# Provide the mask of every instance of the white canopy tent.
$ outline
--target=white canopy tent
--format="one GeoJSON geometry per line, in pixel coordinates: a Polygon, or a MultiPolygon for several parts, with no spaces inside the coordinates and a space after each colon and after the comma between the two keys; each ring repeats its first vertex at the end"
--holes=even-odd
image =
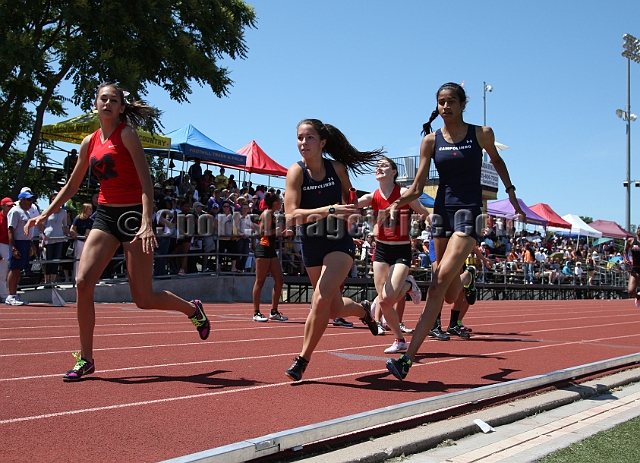
{"type": "Polygon", "coordinates": [[[560,234],[569,234],[572,236],[576,235],[580,237],[601,238],[603,233],[591,227],[582,220],[579,216],[572,214],[566,214],[561,218],[571,224],[571,228],[570,232],[566,229],[553,227],[548,227],[548,230],[560,234]]]}

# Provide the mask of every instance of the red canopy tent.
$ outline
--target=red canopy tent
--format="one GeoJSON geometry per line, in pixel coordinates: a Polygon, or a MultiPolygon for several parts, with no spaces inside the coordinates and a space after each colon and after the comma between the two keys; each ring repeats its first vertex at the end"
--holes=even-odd
{"type": "Polygon", "coordinates": [[[571,229],[572,225],[568,222],[563,219],[548,205],[544,203],[539,203],[529,207],[531,210],[548,221],[548,226],[560,228],[564,228],[571,229]]]}
{"type": "Polygon", "coordinates": [[[633,235],[622,228],[616,222],[603,220],[596,220],[588,225],[601,232],[603,237],[610,238],[624,239],[633,235]]]}
{"type": "Polygon", "coordinates": [[[246,156],[246,163],[244,167],[239,167],[240,169],[250,173],[254,173],[266,175],[271,175],[284,177],[287,173],[288,169],[282,166],[269,157],[256,142],[252,140],[252,141],[242,148],[237,151],[238,153],[246,156]]]}

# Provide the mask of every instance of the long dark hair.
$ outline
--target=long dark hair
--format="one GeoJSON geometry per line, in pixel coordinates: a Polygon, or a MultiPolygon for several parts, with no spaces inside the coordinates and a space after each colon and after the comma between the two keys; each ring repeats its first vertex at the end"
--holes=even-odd
{"type": "Polygon", "coordinates": [[[387,152],[381,148],[371,151],[359,151],[353,146],[349,142],[345,135],[336,127],[316,119],[304,119],[298,123],[297,127],[307,124],[312,126],[318,133],[321,140],[327,141],[322,151],[332,157],[331,158],[344,164],[348,170],[358,174],[363,174],[371,171],[380,156],[387,152]]]}
{"type": "Polygon", "coordinates": [[[118,93],[121,103],[125,106],[125,110],[120,115],[120,121],[127,123],[134,128],[137,128],[141,126],[150,127],[150,121],[155,121],[161,114],[160,110],[151,106],[144,100],[139,100],[131,102],[127,101],[126,96],[128,92],[114,83],[101,83],[98,87],[96,94],[96,102],[99,93],[102,88],[109,87],[113,88],[118,93]]]}
{"type": "MultiPolygon", "coordinates": [[[[457,96],[460,102],[462,103],[467,101],[467,97],[465,92],[462,86],[453,82],[449,82],[442,85],[438,90],[436,94],[436,98],[438,98],[440,92],[444,90],[452,90],[457,96]]],[[[432,112],[430,117],[428,121],[423,125],[423,129],[421,133],[423,136],[428,134],[432,132],[431,123],[437,118],[439,114],[438,109],[438,105],[436,105],[436,109],[432,112]]]]}

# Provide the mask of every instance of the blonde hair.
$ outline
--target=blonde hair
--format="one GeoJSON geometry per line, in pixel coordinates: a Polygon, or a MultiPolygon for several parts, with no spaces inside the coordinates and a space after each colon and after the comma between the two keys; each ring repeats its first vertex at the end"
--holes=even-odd
{"type": "Polygon", "coordinates": [[[81,210],[79,214],[79,216],[81,220],[85,220],[90,217],[93,211],[93,207],[91,203],[84,203],[81,208],[81,210]]]}

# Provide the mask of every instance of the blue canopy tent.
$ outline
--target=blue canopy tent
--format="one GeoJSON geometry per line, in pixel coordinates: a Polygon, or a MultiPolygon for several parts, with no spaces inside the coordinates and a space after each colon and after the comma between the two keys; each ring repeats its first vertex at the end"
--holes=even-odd
{"type": "Polygon", "coordinates": [[[246,156],[240,154],[224,147],[207,137],[191,124],[165,135],[171,138],[171,147],[169,151],[156,149],[145,149],[145,152],[151,154],[159,156],[169,156],[173,157],[173,153],[179,153],[184,161],[188,159],[199,159],[206,162],[217,163],[225,165],[239,165],[244,166],[246,162],[246,156]]]}
{"type": "Polygon", "coordinates": [[[434,206],[434,198],[433,198],[425,193],[422,193],[422,194],[418,199],[421,204],[425,207],[428,208],[433,208],[434,206]]]}

